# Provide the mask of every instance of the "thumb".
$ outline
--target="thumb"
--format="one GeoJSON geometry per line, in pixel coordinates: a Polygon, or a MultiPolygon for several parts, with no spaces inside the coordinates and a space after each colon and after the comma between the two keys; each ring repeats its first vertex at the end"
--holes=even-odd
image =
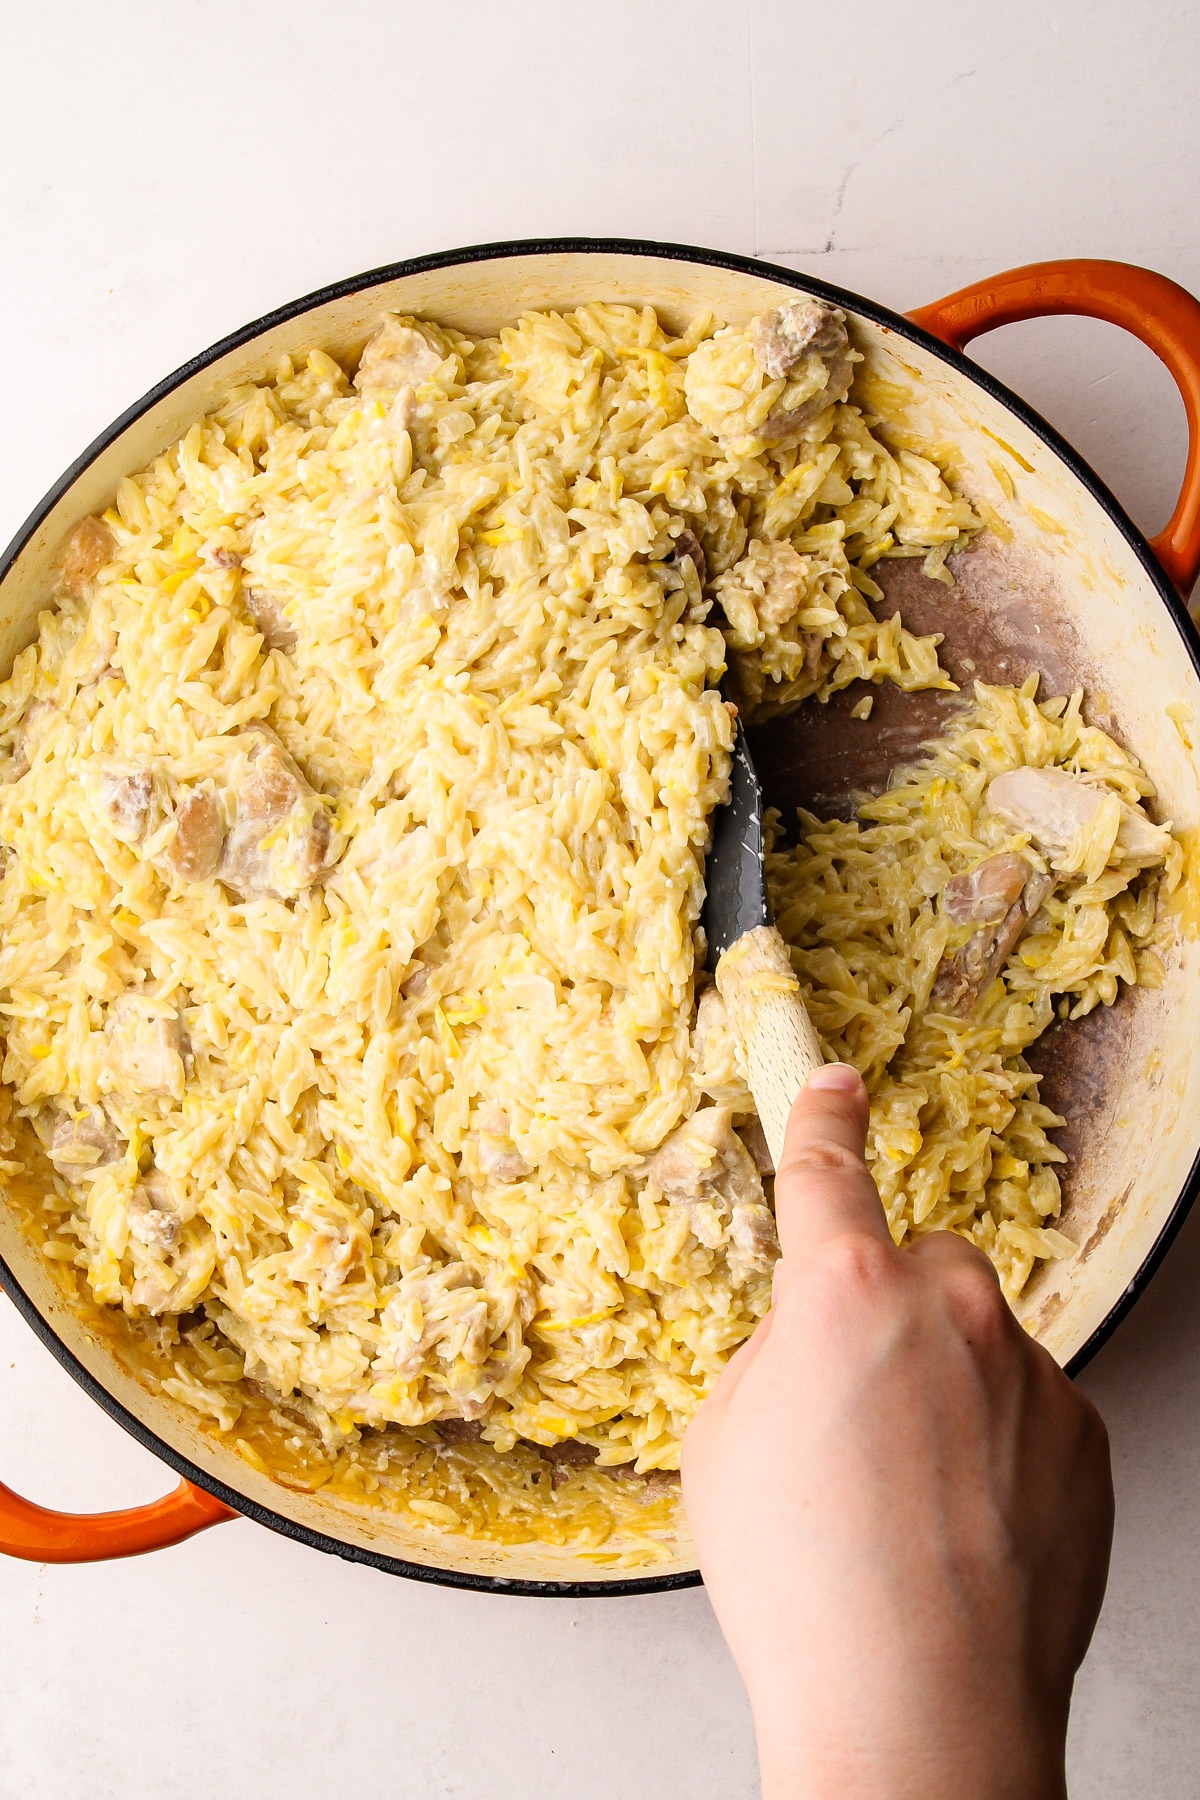
{"type": "Polygon", "coordinates": [[[793,1105],[789,1119],[781,1163],[775,1177],[775,1209],[783,1257],[804,1256],[832,1236],[863,1232],[890,1244],[892,1240],[880,1198],[864,1156],[869,1107],[863,1080],[849,1064],[830,1064],[816,1071],[793,1105]]]}

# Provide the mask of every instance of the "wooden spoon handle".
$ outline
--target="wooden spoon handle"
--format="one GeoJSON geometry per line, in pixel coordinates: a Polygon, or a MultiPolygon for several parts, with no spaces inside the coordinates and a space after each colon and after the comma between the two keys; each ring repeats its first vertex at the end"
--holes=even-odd
{"type": "Polygon", "coordinates": [[[784,941],[774,926],[762,926],[745,933],[719,959],[715,972],[716,985],[725,1003],[774,1166],[780,1165],[788,1116],[795,1098],[825,1058],[803,1001],[784,941]]]}

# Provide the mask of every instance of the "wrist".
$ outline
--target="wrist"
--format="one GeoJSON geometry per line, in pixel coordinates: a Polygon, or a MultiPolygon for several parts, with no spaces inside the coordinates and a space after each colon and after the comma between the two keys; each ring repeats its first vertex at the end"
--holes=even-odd
{"type": "Polygon", "coordinates": [[[935,1756],[905,1770],[844,1764],[816,1768],[806,1760],[802,1766],[760,1762],[761,1800],[929,1800],[932,1795],[953,1795],[955,1800],[1068,1800],[1064,1767],[1048,1768],[1031,1778],[1023,1767],[990,1772],[979,1781],[965,1783],[959,1765],[935,1756]]]}
{"type": "Polygon", "coordinates": [[[1021,1739],[1020,1726],[1014,1726],[1014,1742],[941,1744],[916,1750],[910,1745],[873,1745],[869,1751],[823,1749],[758,1739],[762,1800],[929,1800],[932,1795],[953,1795],[955,1800],[1067,1800],[1064,1745],[1060,1742],[1039,1747],[1021,1739]]]}

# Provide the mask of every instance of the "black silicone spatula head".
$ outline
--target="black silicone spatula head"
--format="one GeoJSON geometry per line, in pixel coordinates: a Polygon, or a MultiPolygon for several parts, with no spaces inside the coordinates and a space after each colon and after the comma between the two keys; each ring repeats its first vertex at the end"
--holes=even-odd
{"type": "Polygon", "coordinates": [[[708,964],[727,1012],[746,1082],[753,1097],[774,1165],[779,1166],[789,1114],[796,1096],[814,1070],[822,1065],[823,1052],[807,1012],[786,944],[769,921],[763,862],[761,786],[740,723],[732,757],[730,799],[714,815],[712,844],[707,861],[707,893],[701,916],[707,939],[708,964]]]}
{"type": "Polygon", "coordinates": [[[709,967],[714,969],[718,957],[747,932],[769,923],[763,864],[761,789],[743,729],[738,723],[733,755],[730,798],[713,816],[713,835],[706,866],[707,891],[700,919],[707,937],[709,967]]]}

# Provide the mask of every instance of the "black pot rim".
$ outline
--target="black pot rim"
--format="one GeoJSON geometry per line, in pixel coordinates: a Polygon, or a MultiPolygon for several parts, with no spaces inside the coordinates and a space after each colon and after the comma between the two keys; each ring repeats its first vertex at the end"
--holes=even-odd
{"type": "MultiPolygon", "coordinates": [[[[1051,424],[988,372],[905,317],[851,291],[765,261],[694,246],[632,239],[566,237],[495,242],[435,253],[376,268],[319,289],[270,312],[215,343],[165,377],[100,433],[49,489],[0,556],[0,583],[56,504],[94,460],[134,422],[202,369],[273,329],[323,305],[411,275],[495,260],[568,254],[629,255],[716,268],[773,281],[840,306],[912,342],[949,365],[1009,410],[1058,457],[1110,518],[1137,557],[1175,625],[1185,653],[1200,676],[1200,634],[1145,538],[1104,482],[1051,424]]],[[[660,1593],[691,1587],[701,1583],[699,1571],[585,1582],[516,1580],[439,1569],[360,1547],[300,1525],[231,1488],[177,1452],[111,1394],[71,1352],[20,1285],[10,1268],[0,1259],[0,1284],[31,1328],[82,1388],[128,1433],[183,1478],[217,1497],[234,1511],[290,1539],[348,1560],[422,1582],[482,1592],[574,1599],[660,1593]]],[[[1200,1191],[1200,1145],[1196,1158],[1156,1241],[1131,1281],[1066,1369],[1073,1376],[1083,1369],[1124,1319],[1161,1264],[1200,1191]]]]}

